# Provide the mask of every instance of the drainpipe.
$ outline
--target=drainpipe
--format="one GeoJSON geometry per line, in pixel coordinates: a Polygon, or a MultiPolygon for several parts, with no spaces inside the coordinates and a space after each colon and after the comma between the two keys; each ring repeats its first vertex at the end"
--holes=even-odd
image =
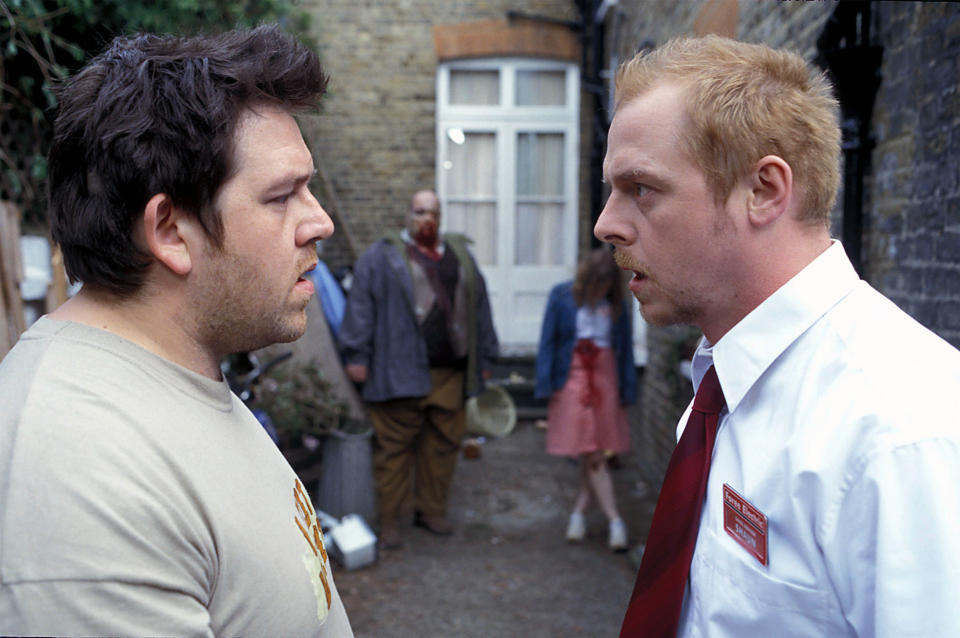
{"type": "Polygon", "coordinates": [[[576,0],[583,24],[582,49],[582,89],[591,95],[593,101],[590,140],[589,179],[589,202],[591,225],[589,231],[592,248],[600,246],[602,242],[593,235],[592,230],[596,223],[604,202],[602,175],[602,164],[606,148],[606,137],[609,124],[609,112],[610,96],[603,82],[603,76],[605,71],[607,18],[609,12],[618,10],[619,0],[576,0]]]}
{"type": "Polygon", "coordinates": [[[591,136],[589,192],[591,226],[589,234],[592,248],[598,248],[602,242],[593,234],[592,229],[596,224],[603,202],[602,165],[606,144],[606,135],[608,126],[607,95],[602,79],[603,62],[605,54],[606,26],[606,12],[612,4],[604,0],[598,7],[595,0],[590,2],[583,13],[587,24],[588,39],[584,44],[583,87],[593,96],[593,103],[591,125],[591,136]],[[590,50],[590,58],[588,67],[587,54],[588,43],[590,50]]]}
{"type": "Polygon", "coordinates": [[[871,8],[869,2],[849,1],[839,3],[818,38],[816,63],[831,74],[841,109],[842,148],[844,157],[842,225],[841,238],[848,256],[858,273],[862,276],[863,179],[874,143],[869,132],[876,94],[882,79],[880,71],[883,47],[870,44],[871,8]]]}

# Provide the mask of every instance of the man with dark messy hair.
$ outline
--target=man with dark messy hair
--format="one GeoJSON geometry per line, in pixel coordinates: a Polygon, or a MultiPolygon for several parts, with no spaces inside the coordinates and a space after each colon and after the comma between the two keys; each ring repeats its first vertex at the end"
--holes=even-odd
{"type": "Polygon", "coordinates": [[[286,36],[276,28],[262,27],[248,34],[236,31],[205,39],[181,39],[148,35],[118,40],[77,74],[60,96],[61,102],[50,158],[52,236],[62,249],[66,267],[72,278],[122,293],[137,291],[151,262],[142,247],[131,241],[117,242],[118,234],[128,237],[134,221],[153,193],[163,192],[197,220],[214,245],[220,247],[224,234],[219,212],[212,205],[214,195],[234,167],[229,164],[240,113],[253,105],[276,105],[291,112],[315,106],[327,82],[310,48],[284,46],[286,36]]]}
{"type": "Polygon", "coordinates": [[[219,369],[223,356],[301,337],[306,325],[305,307],[314,291],[307,274],[316,264],[315,241],[331,236],[334,225],[307,187],[315,167],[293,115],[316,105],[327,82],[315,53],[273,25],[193,38],[147,35],[118,39],[63,86],[50,155],[50,222],[71,279],[84,285],[73,298],[33,324],[0,365],[0,635],[353,636],[334,582],[315,511],[301,483],[250,411],[232,394],[219,369]]]}

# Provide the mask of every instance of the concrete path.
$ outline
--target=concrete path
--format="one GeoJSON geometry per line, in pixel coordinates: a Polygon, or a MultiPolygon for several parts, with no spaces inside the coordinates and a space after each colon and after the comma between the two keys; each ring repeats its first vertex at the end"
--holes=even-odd
{"type": "MultiPolygon", "coordinates": [[[[454,484],[451,517],[458,529],[452,537],[437,537],[417,527],[404,528],[404,547],[382,552],[376,564],[349,573],[335,565],[335,578],[357,638],[548,638],[617,636],[636,573],[629,554],[614,554],[606,548],[607,521],[596,508],[588,515],[588,537],[583,544],[567,544],[563,537],[576,486],[577,468],[573,462],[544,453],[544,433],[531,422],[521,422],[507,438],[486,441],[479,459],[460,459],[454,484]]],[[[633,546],[644,538],[656,498],[639,481],[632,454],[625,456],[613,475],[623,516],[627,522],[633,546]]]]}

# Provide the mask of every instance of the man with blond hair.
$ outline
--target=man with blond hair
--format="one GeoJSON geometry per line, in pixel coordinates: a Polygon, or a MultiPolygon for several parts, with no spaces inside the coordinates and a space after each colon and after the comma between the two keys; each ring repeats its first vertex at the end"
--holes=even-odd
{"type": "Polygon", "coordinates": [[[618,263],[635,275],[629,284],[647,321],[659,325],[688,322],[704,332],[692,364],[696,397],[677,427],[679,441],[668,468],[621,636],[960,636],[960,618],[952,598],[960,588],[960,497],[960,430],[957,417],[944,415],[939,404],[960,389],[960,353],[859,279],[839,243],[829,236],[829,217],[837,193],[840,140],[837,106],[827,80],[795,54],[712,36],[700,39],[678,39],[628,62],[618,72],[616,105],[603,170],[612,191],[594,230],[597,237],[615,245],[618,263]]]}

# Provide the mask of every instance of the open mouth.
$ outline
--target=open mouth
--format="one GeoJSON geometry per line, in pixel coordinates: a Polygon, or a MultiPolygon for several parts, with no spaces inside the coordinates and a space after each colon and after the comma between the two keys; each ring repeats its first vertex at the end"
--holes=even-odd
{"type": "Polygon", "coordinates": [[[648,276],[645,269],[636,262],[629,256],[624,253],[619,251],[615,251],[614,256],[617,264],[621,269],[632,273],[635,280],[641,281],[646,279],[648,276]]]}
{"type": "Polygon", "coordinates": [[[301,276],[296,280],[299,282],[308,280],[311,272],[313,272],[316,268],[317,264],[315,261],[310,267],[305,270],[301,276]]]}

